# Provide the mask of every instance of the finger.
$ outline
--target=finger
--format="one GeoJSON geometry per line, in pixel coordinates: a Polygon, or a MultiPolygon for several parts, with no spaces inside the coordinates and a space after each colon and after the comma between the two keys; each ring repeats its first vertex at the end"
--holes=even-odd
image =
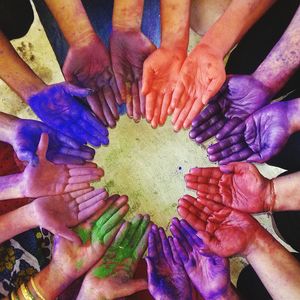
{"type": "Polygon", "coordinates": [[[134,257],[138,258],[138,260],[143,256],[147,248],[148,237],[151,230],[151,223],[148,223],[146,230],[143,235],[138,244],[136,248],[134,257]]]}
{"type": "Polygon", "coordinates": [[[187,221],[191,226],[197,230],[204,230],[206,225],[206,221],[205,221],[189,211],[189,210],[182,206],[179,206],[177,210],[178,210],[179,215],[187,221]]]}
{"type": "Polygon", "coordinates": [[[224,119],[220,119],[219,121],[215,123],[209,128],[197,136],[196,137],[195,139],[196,143],[200,144],[212,137],[216,134],[217,134],[220,129],[223,128],[224,125],[226,121],[224,119]]]}
{"type": "Polygon", "coordinates": [[[92,187],[87,188],[82,190],[74,191],[76,192],[71,192],[70,194],[72,198],[77,200],[76,198],[78,198],[93,191],[95,189],[92,187]]]}
{"type": "Polygon", "coordinates": [[[240,143],[233,145],[226,149],[220,152],[216,153],[212,155],[209,155],[209,160],[214,162],[215,161],[220,161],[229,157],[233,154],[242,151],[242,150],[247,148],[247,144],[243,142],[244,143],[240,143]]]}
{"type": "Polygon", "coordinates": [[[141,114],[140,101],[139,97],[138,84],[137,82],[133,82],[132,84],[132,88],[131,93],[132,91],[133,105],[133,118],[135,122],[139,122],[141,118],[141,114]]]}
{"type": "Polygon", "coordinates": [[[158,95],[156,101],[153,117],[151,121],[151,124],[152,128],[157,128],[157,127],[159,123],[159,119],[161,111],[162,103],[163,99],[163,95],[161,93],[159,94],[158,95]]]}
{"type": "Polygon", "coordinates": [[[151,87],[153,83],[154,76],[154,72],[152,68],[149,65],[146,58],[143,68],[142,85],[142,94],[146,96],[146,95],[150,93],[151,87]]]}
{"type": "Polygon", "coordinates": [[[96,93],[92,95],[88,97],[87,96],[87,101],[91,109],[97,117],[105,126],[109,126],[108,125],[106,118],[105,118],[101,103],[100,99],[99,98],[98,93],[96,93]]]}
{"type": "Polygon", "coordinates": [[[140,223],[133,236],[132,240],[135,241],[134,246],[135,249],[140,243],[141,239],[143,239],[144,235],[147,230],[148,227],[150,223],[150,219],[149,215],[144,215],[143,218],[140,223]]]}
{"type": "MultiPolygon", "coordinates": [[[[76,204],[77,202],[79,211],[81,211],[101,201],[103,202],[108,196],[108,193],[104,190],[102,193],[89,198],[85,197],[86,199],[85,201],[81,201],[78,205],[78,201],[76,198],[76,204]]],[[[88,193],[91,194],[93,193],[88,193]]]]}
{"type": "Polygon", "coordinates": [[[204,105],[208,105],[207,104],[212,97],[216,95],[216,94],[220,89],[224,83],[226,78],[225,76],[217,76],[217,77],[212,79],[208,85],[203,95],[201,100],[204,105]]]}
{"type": "Polygon", "coordinates": [[[172,95],[173,94],[169,92],[165,94],[164,95],[162,103],[161,113],[159,119],[159,123],[161,126],[165,123],[168,116],[168,110],[170,106],[172,95]]]}
{"type": "Polygon", "coordinates": [[[146,119],[149,123],[153,118],[154,112],[157,96],[155,92],[151,92],[146,95],[146,119]]]}
{"type": "Polygon", "coordinates": [[[147,265],[147,274],[149,283],[154,279],[152,279],[155,275],[156,277],[155,270],[155,264],[153,260],[153,258],[147,257],[145,258],[147,265]]]}
{"type": "Polygon", "coordinates": [[[209,249],[205,248],[207,250],[204,252],[210,252],[211,254],[211,251],[215,252],[215,254],[219,254],[218,253],[214,251],[216,249],[215,244],[213,241],[213,238],[211,234],[206,231],[202,230],[198,230],[197,232],[197,236],[202,240],[204,244],[208,246],[209,249]]]}
{"type": "Polygon", "coordinates": [[[185,92],[185,88],[184,85],[180,79],[179,78],[178,82],[177,82],[172,96],[170,108],[174,110],[177,106],[178,107],[180,101],[182,97],[185,92]]]}
{"type": "Polygon", "coordinates": [[[220,116],[222,113],[219,105],[215,103],[210,103],[197,117],[193,120],[192,125],[193,128],[198,127],[204,124],[210,120],[212,118],[216,116],[220,116]]]}
{"type": "Polygon", "coordinates": [[[103,88],[103,95],[107,104],[114,119],[114,120],[118,120],[119,118],[118,110],[116,101],[115,96],[110,86],[106,85],[103,88]]]}
{"type": "Polygon", "coordinates": [[[153,234],[155,241],[157,253],[157,259],[160,259],[165,260],[164,254],[163,252],[161,240],[159,234],[158,228],[155,224],[151,226],[151,231],[153,234]]]}
{"type": "Polygon", "coordinates": [[[39,159],[44,160],[46,159],[46,156],[49,142],[49,138],[47,133],[42,133],[40,137],[40,139],[39,143],[37,147],[37,154],[39,158],[39,159]]]}
{"type": "Polygon", "coordinates": [[[121,96],[122,102],[126,103],[126,88],[125,81],[123,79],[123,74],[120,74],[120,72],[116,72],[114,68],[115,73],[114,71],[117,86],[121,96]]]}
{"type": "MultiPolygon", "coordinates": [[[[186,254],[187,254],[192,251],[192,245],[190,244],[189,243],[186,236],[185,236],[183,231],[181,230],[181,226],[179,221],[177,218],[173,218],[172,223],[170,227],[170,230],[175,238],[179,241],[181,246],[185,249],[186,254]]],[[[176,243],[175,241],[175,245],[176,247],[176,243]]]]}
{"type": "Polygon", "coordinates": [[[142,82],[141,79],[138,83],[139,92],[140,106],[141,114],[143,118],[146,116],[146,98],[144,94],[142,92],[142,82]]]}
{"type": "Polygon", "coordinates": [[[83,183],[87,183],[91,182],[98,181],[102,176],[98,174],[88,174],[90,175],[74,176],[70,177],[68,180],[68,185],[83,183]]]}
{"type": "Polygon", "coordinates": [[[116,121],[113,115],[106,99],[104,95],[103,91],[99,91],[98,93],[98,97],[99,97],[103,113],[104,117],[106,121],[106,122],[110,128],[114,128],[116,125],[116,121]]]}
{"type": "Polygon", "coordinates": [[[241,124],[242,120],[239,118],[235,117],[235,118],[230,119],[218,133],[216,136],[217,139],[220,140],[221,140],[231,135],[233,135],[232,131],[241,124]]]}
{"type": "Polygon", "coordinates": [[[223,159],[219,162],[221,165],[226,164],[230,163],[228,162],[233,162],[240,161],[244,160],[250,157],[253,153],[253,151],[249,148],[247,148],[235,153],[224,159],[223,159]]]}
{"type": "Polygon", "coordinates": [[[201,248],[205,247],[204,246],[203,241],[198,237],[197,236],[197,231],[191,226],[185,221],[187,220],[180,220],[180,223],[182,227],[184,230],[185,234],[188,238],[189,244],[193,246],[196,245],[201,248]]]}
{"type": "Polygon", "coordinates": [[[73,184],[67,184],[67,185],[64,190],[65,193],[71,192],[79,190],[86,189],[90,187],[90,184],[88,183],[75,183],[73,184]]]}
{"type": "MultiPolygon", "coordinates": [[[[81,165],[85,163],[85,159],[84,159],[80,157],[72,156],[63,154],[48,152],[47,155],[47,160],[57,165],[73,164],[76,164],[81,165]]],[[[31,165],[35,166],[39,163],[31,165]]]]}
{"type": "Polygon", "coordinates": [[[66,164],[68,165],[66,166],[70,169],[80,168],[78,169],[80,169],[84,167],[87,168],[97,168],[97,164],[92,162],[88,162],[83,165],[66,164]]]}
{"type": "Polygon", "coordinates": [[[200,112],[203,108],[204,106],[197,98],[195,102],[194,100],[194,103],[185,119],[183,125],[184,129],[188,129],[191,126],[192,122],[194,119],[200,112]]]}
{"type": "Polygon", "coordinates": [[[84,98],[92,94],[93,92],[94,91],[88,88],[81,88],[69,83],[66,83],[64,86],[65,90],[70,94],[77,97],[84,98]]]}
{"type": "Polygon", "coordinates": [[[58,140],[63,144],[69,148],[75,149],[79,149],[80,148],[80,144],[78,143],[73,139],[61,133],[57,132],[54,133],[58,140]]]}
{"type": "Polygon", "coordinates": [[[97,199],[95,198],[82,204],[80,206],[78,214],[78,224],[86,220],[99,210],[105,206],[105,201],[104,203],[103,199],[97,199]],[[93,200],[95,201],[91,201],[93,200]],[[91,203],[93,202],[93,204],[91,203]]]}
{"type": "Polygon", "coordinates": [[[184,178],[186,182],[187,186],[187,188],[189,184],[198,183],[204,183],[209,184],[218,185],[219,181],[220,180],[208,177],[195,176],[191,174],[186,174],[184,178]]]}
{"type": "Polygon", "coordinates": [[[188,253],[185,248],[184,248],[179,240],[178,240],[175,236],[174,241],[175,248],[177,252],[178,253],[182,263],[185,264],[187,263],[189,259],[188,257],[188,253]]]}
{"type": "Polygon", "coordinates": [[[225,149],[229,148],[234,145],[242,143],[244,143],[244,136],[242,135],[233,135],[229,137],[219,141],[219,142],[208,147],[207,151],[209,155],[212,155],[221,152],[225,149]]]}
{"type": "MultiPolygon", "coordinates": [[[[82,191],[70,193],[73,198],[76,198],[76,201],[78,205],[87,201],[95,198],[99,200],[103,200],[106,199],[107,195],[107,193],[105,189],[103,188],[95,189],[94,191],[91,187],[90,189],[86,189],[82,191]],[[83,191],[88,191],[85,193],[83,193],[83,191]]],[[[96,203],[96,200],[95,201],[96,203]]]]}
{"type": "Polygon", "coordinates": [[[75,168],[69,169],[69,174],[71,177],[76,176],[92,175],[96,175],[102,177],[103,177],[104,173],[103,169],[99,168],[86,168],[84,164],[82,167],[83,168],[75,168]]]}
{"type": "Polygon", "coordinates": [[[182,261],[179,255],[178,251],[175,246],[173,237],[168,237],[169,244],[171,249],[173,259],[175,263],[180,264],[182,263],[182,261]]]}
{"type": "Polygon", "coordinates": [[[89,112],[87,110],[85,114],[84,113],[84,118],[89,124],[89,128],[86,129],[93,132],[95,131],[95,135],[97,131],[99,135],[108,136],[108,131],[106,127],[94,116],[89,112]]]}
{"type": "Polygon", "coordinates": [[[139,227],[142,222],[143,218],[144,217],[140,214],[139,214],[135,216],[131,222],[129,230],[126,236],[126,240],[125,238],[122,244],[122,247],[128,247],[129,244],[133,245],[138,241],[134,240],[135,238],[135,234],[139,227]]]}
{"type": "Polygon", "coordinates": [[[162,246],[163,252],[165,257],[168,261],[172,261],[173,259],[173,257],[172,252],[170,247],[169,242],[166,235],[164,230],[162,229],[164,228],[159,228],[159,234],[162,246]]]}
{"type": "Polygon", "coordinates": [[[184,107],[180,113],[175,121],[176,111],[175,109],[175,113],[174,111],[172,122],[174,130],[177,132],[183,127],[183,124],[187,116],[193,105],[194,101],[194,98],[193,100],[189,100],[184,107]]]}
{"type": "Polygon", "coordinates": [[[120,247],[122,242],[123,242],[127,235],[131,225],[130,223],[126,221],[126,222],[123,223],[117,234],[113,243],[113,246],[118,247],[120,247]]]}
{"type": "MultiPolygon", "coordinates": [[[[59,149],[59,153],[56,155],[55,156],[53,152],[53,158],[56,156],[60,155],[63,157],[67,157],[69,156],[74,158],[75,159],[77,158],[83,160],[89,160],[93,159],[94,155],[89,152],[83,151],[79,149],[80,150],[69,148],[63,147],[59,149]]],[[[48,158],[49,156],[50,151],[47,155],[48,158]]]]}
{"type": "Polygon", "coordinates": [[[214,212],[218,212],[223,209],[224,209],[224,205],[202,198],[199,198],[196,200],[208,208],[212,211],[214,212]]]}
{"type": "Polygon", "coordinates": [[[220,170],[220,168],[218,167],[211,167],[207,168],[194,168],[190,169],[190,174],[196,176],[201,177],[205,177],[217,179],[217,180],[221,178],[223,174],[220,170]]]}
{"type": "MultiPolygon", "coordinates": [[[[110,80],[110,85],[114,94],[114,96],[116,100],[119,105],[122,105],[123,102],[116,82],[115,77],[116,76],[112,76],[110,80]]],[[[124,99],[125,101],[125,98],[124,99]]]]}
{"type": "Polygon", "coordinates": [[[157,257],[157,252],[155,240],[154,233],[151,231],[150,231],[148,239],[148,256],[152,258],[153,258],[157,257]]]}

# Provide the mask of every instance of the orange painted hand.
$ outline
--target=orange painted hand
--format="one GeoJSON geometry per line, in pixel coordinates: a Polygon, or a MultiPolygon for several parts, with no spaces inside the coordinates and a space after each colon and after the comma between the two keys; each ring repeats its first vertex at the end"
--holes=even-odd
{"type": "Polygon", "coordinates": [[[242,163],[238,162],[216,168],[194,168],[190,170],[190,173],[185,176],[186,185],[187,187],[197,191],[197,195],[202,198],[218,202],[224,205],[244,212],[253,213],[258,213],[271,210],[274,194],[272,181],[261,175],[255,166],[249,163],[242,163]]]}
{"type": "Polygon", "coordinates": [[[185,196],[179,200],[178,211],[179,215],[187,221],[197,232],[197,236],[208,246],[209,250],[202,250],[205,251],[211,252],[223,257],[227,257],[238,254],[245,255],[250,252],[251,246],[257,235],[264,230],[258,222],[250,215],[224,206],[212,201],[200,198],[196,199],[190,196],[185,196]]]}
{"type": "Polygon", "coordinates": [[[193,120],[214,95],[219,91],[226,79],[225,69],[222,55],[215,49],[205,44],[200,44],[196,46],[186,59],[181,69],[179,77],[172,99],[171,108],[175,110],[173,115],[172,122],[176,131],[180,130],[182,127],[186,129],[189,128],[193,120]]]}
{"type": "Polygon", "coordinates": [[[146,97],[146,118],[148,122],[151,122],[151,126],[155,128],[159,125],[163,125],[167,118],[168,113],[172,113],[170,106],[171,100],[176,84],[180,70],[186,56],[186,51],[182,50],[160,48],[155,51],[145,60],[143,70],[143,85],[142,92],[146,97]]]}
{"type": "Polygon", "coordinates": [[[37,197],[55,195],[74,191],[89,188],[92,181],[99,180],[104,175],[104,171],[95,164],[93,163],[87,163],[83,165],[56,165],[48,161],[46,157],[48,146],[48,134],[42,133],[37,150],[37,154],[40,162],[35,166],[31,163],[27,166],[22,174],[22,183],[23,181],[22,194],[25,197],[37,197]]]}

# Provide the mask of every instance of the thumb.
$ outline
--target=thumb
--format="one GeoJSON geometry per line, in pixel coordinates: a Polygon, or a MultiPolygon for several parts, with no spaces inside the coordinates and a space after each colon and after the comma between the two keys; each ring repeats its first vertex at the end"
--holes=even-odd
{"type": "Polygon", "coordinates": [[[147,264],[147,268],[148,278],[150,278],[153,271],[154,270],[153,263],[152,259],[149,257],[145,257],[146,262],[147,264]]]}
{"type": "Polygon", "coordinates": [[[37,166],[39,162],[39,159],[37,155],[33,152],[31,150],[19,149],[20,150],[16,150],[16,152],[18,159],[24,162],[29,162],[33,167],[37,166]]]}
{"type": "Polygon", "coordinates": [[[148,94],[150,91],[151,85],[152,87],[154,73],[151,67],[150,67],[146,64],[144,64],[142,80],[142,90],[141,92],[144,96],[148,94]]]}
{"type": "Polygon", "coordinates": [[[78,245],[80,245],[82,244],[81,240],[77,234],[75,232],[68,228],[64,226],[58,226],[60,227],[56,230],[55,234],[68,240],[78,245]]]}
{"type": "Polygon", "coordinates": [[[226,165],[220,165],[220,168],[221,172],[226,173],[224,174],[240,173],[241,169],[242,170],[245,163],[241,162],[233,162],[226,165]]]}
{"type": "Polygon", "coordinates": [[[49,142],[49,138],[48,134],[43,132],[40,137],[40,140],[37,149],[37,155],[40,159],[41,160],[46,160],[46,156],[48,148],[49,142]]]}
{"type": "Polygon", "coordinates": [[[73,96],[78,96],[76,97],[84,98],[94,93],[94,90],[87,88],[81,88],[76,86],[69,83],[65,83],[65,91],[73,96]]]}

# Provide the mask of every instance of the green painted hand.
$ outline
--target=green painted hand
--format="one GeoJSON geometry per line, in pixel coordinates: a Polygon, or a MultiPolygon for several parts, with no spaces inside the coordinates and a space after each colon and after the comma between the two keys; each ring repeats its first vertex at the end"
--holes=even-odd
{"type": "Polygon", "coordinates": [[[148,234],[150,230],[150,220],[148,215],[138,215],[130,222],[125,222],[120,229],[113,243],[98,264],[94,268],[89,271],[84,280],[81,290],[77,299],[113,299],[128,296],[138,291],[145,290],[148,286],[146,280],[142,279],[132,280],[133,276],[137,267],[139,261],[142,257],[147,247],[148,234]]]}

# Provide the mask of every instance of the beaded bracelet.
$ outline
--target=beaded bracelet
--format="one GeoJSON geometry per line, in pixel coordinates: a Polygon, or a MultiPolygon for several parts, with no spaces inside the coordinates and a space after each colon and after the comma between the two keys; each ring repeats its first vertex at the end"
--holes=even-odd
{"type": "Polygon", "coordinates": [[[20,287],[23,297],[24,295],[25,300],[35,300],[35,299],[28,289],[26,285],[23,283],[20,287]]]}

